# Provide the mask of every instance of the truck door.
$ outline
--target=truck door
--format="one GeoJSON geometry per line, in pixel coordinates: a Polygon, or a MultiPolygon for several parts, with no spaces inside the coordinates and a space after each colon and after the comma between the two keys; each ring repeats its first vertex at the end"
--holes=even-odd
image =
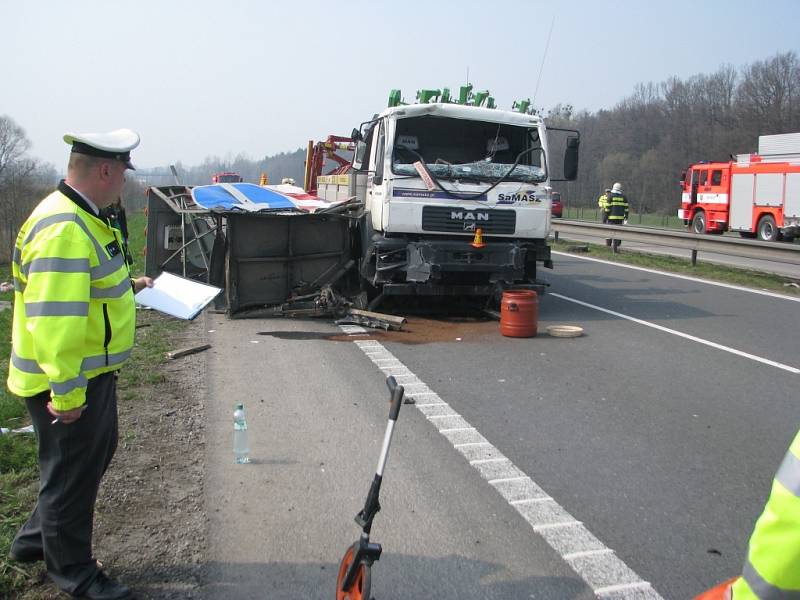
{"type": "Polygon", "coordinates": [[[369,209],[373,229],[377,231],[383,231],[382,222],[383,217],[386,185],[384,169],[385,141],[385,132],[384,119],[374,128],[372,146],[373,150],[370,154],[369,167],[370,174],[367,181],[367,205],[369,209]]]}
{"type": "Polygon", "coordinates": [[[701,194],[709,190],[708,181],[708,169],[701,169],[695,168],[692,170],[691,191],[691,197],[690,201],[692,205],[698,203],[698,196],[702,200],[701,194]]]}

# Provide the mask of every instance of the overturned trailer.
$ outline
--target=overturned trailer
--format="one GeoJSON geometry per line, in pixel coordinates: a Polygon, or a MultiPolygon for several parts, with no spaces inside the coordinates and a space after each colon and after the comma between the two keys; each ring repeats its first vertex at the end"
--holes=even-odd
{"type": "Polygon", "coordinates": [[[343,296],[352,292],[354,273],[352,257],[351,224],[354,207],[346,202],[331,204],[322,202],[309,207],[315,201],[294,187],[297,200],[291,206],[283,203],[247,206],[248,184],[225,184],[234,197],[232,203],[198,204],[198,191],[188,186],[151,187],[148,191],[148,209],[146,275],[153,277],[167,271],[225,288],[216,308],[225,309],[232,318],[294,314],[332,314],[341,307],[343,296]]]}

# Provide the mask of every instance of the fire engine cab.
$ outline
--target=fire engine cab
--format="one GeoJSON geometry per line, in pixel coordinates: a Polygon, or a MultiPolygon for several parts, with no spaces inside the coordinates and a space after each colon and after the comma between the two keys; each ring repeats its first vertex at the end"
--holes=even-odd
{"type": "Polygon", "coordinates": [[[682,198],[678,216],[695,234],[711,233],[720,234],[726,231],[737,231],[742,237],[773,241],[780,239],[791,241],[800,234],[800,133],[759,136],[759,150],[757,154],[739,154],[733,162],[702,162],[691,165],[683,174],[681,180],[682,198]]]}
{"type": "Polygon", "coordinates": [[[222,172],[212,175],[212,184],[229,183],[238,183],[243,182],[243,178],[239,173],[233,172],[222,172]]]}

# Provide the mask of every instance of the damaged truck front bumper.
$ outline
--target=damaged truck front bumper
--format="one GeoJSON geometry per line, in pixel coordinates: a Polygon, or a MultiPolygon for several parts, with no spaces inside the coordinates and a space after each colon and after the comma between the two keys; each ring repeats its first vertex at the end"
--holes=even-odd
{"type": "Polygon", "coordinates": [[[381,284],[385,294],[442,295],[487,295],[496,291],[498,285],[507,286],[528,282],[535,277],[537,262],[551,269],[550,249],[543,240],[498,242],[490,242],[477,249],[467,240],[410,241],[400,238],[384,238],[375,241],[374,249],[375,261],[374,283],[381,284]]]}

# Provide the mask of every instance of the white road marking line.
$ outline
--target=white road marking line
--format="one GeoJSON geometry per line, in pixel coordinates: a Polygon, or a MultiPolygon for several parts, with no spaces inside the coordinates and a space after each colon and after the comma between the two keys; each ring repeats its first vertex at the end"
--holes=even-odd
{"type": "Polygon", "coordinates": [[[425,417],[430,420],[434,419],[447,418],[457,416],[462,416],[455,413],[450,413],[452,414],[437,415],[433,415],[425,417]]]}
{"type": "Polygon", "coordinates": [[[487,445],[491,446],[491,443],[487,442],[470,442],[466,443],[454,444],[454,448],[458,448],[476,446],[480,446],[487,445]]]}
{"type": "Polygon", "coordinates": [[[800,302],[800,297],[785,295],[777,293],[708,280],[667,272],[631,265],[568,253],[553,251],[553,254],[615,266],[679,279],[742,291],[766,296],[783,300],[787,300],[796,302],[800,302]]]}
{"type": "MultiPolygon", "coordinates": [[[[562,558],[569,556],[581,559],[583,552],[587,557],[613,554],[612,550],[607,548],[582,525],[581,521],[575,519],[552,498],[527,498],[523,500],[510,500],[508,490],[505,494],[494,484],[528,480],[538,490],[542,489],[527,475],[514,475],[523,472],[490,443],[485,443],[501,457],[468,461],[529,524],[562,558]],[[544,513],[539,514],[523,507],[527,505],[535,505],[540,503],[550,508],[544,513]],[[565,520],[548,523],[541,523],[541,518],[556,516],[565,520]],[[491,466],[499,463],[504,463],[502,470],[491,466]],[[561,529],[570,529],[565,535],[561,533],[561,529]]],[[[627,570],[625,583],[610,583],[596,589],[592,584],[592,577],[596,566],[590,559],[586,565],[579,560],[567,563],[597,594],[629,589],[649,588],[651,592],[648,596],[649,600],[663,600],[647,581],[641,580],[626,564],[614,557],[627,570]],[[632,576],[636,581],[629,582],[632,576]]],[[[353,340],[369,357],[369,351],[378,349],[391,358],[396,358],[377,342],[371,343],[353,340]]],[[[443,434],[454,432],[472,431],[480,435],[473,426],[437,430],[443,434]]],[[[449,437],[445,436],[452,445],[457,446],[449,437]]],[[[460,421],[468,424],[466,420],[459,416],[460,421]]],[[[437,404],[449,406],[446,401],[437,404]]],[[[441,417],[452,417],[455,415],[441,415],[441,417]]]]}
{"type": "Polygon", "coordinates": [[[417,408],[421,408],[425,407],[436,406],[444,405],[447,403],[443,402],[435,402],[437,403],[432,403],[416,404],[417,408]]]}
{"type": "Polygon", "coordinates": [[[547,496],[537,498],[531,498],[516,500],[509,501],[509,504],[514,505],[530,504],[534,503],[545,502],[555,502],[554,498],[547,496]]]}
{"type": "Polygon", "coordinates": [[[602,548],[604,549],[582,551],[569,553],[562,556],[565,560],[571,560],[591,556],[613,553],[613,550],[609,548],[602,548]]]}
{"type": "Polygon", "coordinates": [[[581,524],[581,522],[576,520],[567,521],[538,525],[533,526],[534,531],[538,532],[546,530],[553,529],[568,527],[581,524]]]}
{"type": "Polygon", "coordinates": [[[521,476],[517,477],[514,477],[494,479],[488,481],[489,484],[492,485],[499,483],[511,482],[516,481],[526,480],[531,479],[527,476],[521,476]]]}
{"type": "Polygon", "coordinates": [[[496,458],[478,459],[470,461],[469,462],[470,465],[476,465],[489,463],[500,462],[506,462],[506,461],[510,462],[510,459],[503,457],[498,457],[496,458]]]}
{"type": "Polygon", "coordinates": [[[647,582],[632,582],[632,583],[613,585],[607,586],[593,590],[597,595],[601,595],[624,590],[645,588],[646,587],[653,587],[647,582]]]}
{"type": "Polygon", "coordinates": [[[800,374],[800,368],[794,367],[751,354],[701,338],[672,329],[647,321],[569,297],[551,291],[548,295],[568,301],[652,328],[720,350],[745,358],[784,370],[794,374],[800,374]]]}

